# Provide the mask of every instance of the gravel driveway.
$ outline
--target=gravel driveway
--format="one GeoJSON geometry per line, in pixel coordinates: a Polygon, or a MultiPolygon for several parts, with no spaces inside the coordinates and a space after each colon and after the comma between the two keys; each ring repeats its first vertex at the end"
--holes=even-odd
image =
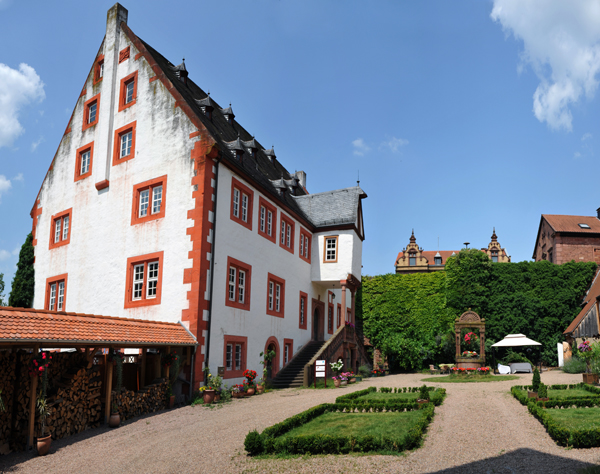
{"type": "MultiPolygon", "coordinates": [[[[251,459],[244,454],[243,442],[247,432],[255,428],[260,431],[273,424],[320,403],[333,402],[338,395],[372,386],[400,387],[421,385],[424,374],[409,374],[373,379],[343,389],[319,390],[288,389],[240,400],[219,408],[185,407],[131,420],[115,430],[100,428],[54,442],[49,455],[40,458],[29,453],[14,453],[0,458],[0,472],[61,473],[139,472],[144,473],[227,473],[236,472],[259,473],[301,472],[305,473],[392,472],[431,473],[435,472],[454,473],[565,473],[600,464],[600,448],[577,450],[558,447],[547,434],[543,426],[526,411],[508,392],[512,384],[530,384],[531,374],[520,375],[521,380],[487,383],[471,383],[431,384],[445,387],[448,395],[443,405],[436,408],[436,414],[421,448],[400,456],[320,456],[286,459],[251,459]]],[[[580,382],[581,376],[552,371],[542,374],[542,381],[547,384],[580,382]]]]}

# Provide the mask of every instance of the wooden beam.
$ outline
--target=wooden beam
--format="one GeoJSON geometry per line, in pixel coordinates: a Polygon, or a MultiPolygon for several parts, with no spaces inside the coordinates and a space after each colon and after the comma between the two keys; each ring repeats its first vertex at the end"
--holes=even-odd
{"type": "Polygon", "coordinates": [[[146,363],[147,357],[147,349],[142,347],[141,364],[140,385],[140,389],[144,388],[145,386],[146,363]]]}
{"type": "MultiPolygon", "coordinates": [[[[36,375],[31,375],[30,400],[29,399],[28,439],[27,446],[30,450],[33,446],[33,444],[35,421],[36,397],[38,379],[39,377],[36,375]]],[[[33,352],[34,358],[39,351],[39,345],[36,345],[33,352]]]]}
{"type": "Polygon", "coordinates": [[[105,408],[105,415],[104,420],[105,424],[108,424],[108,420],[110,416],[111,410],[112,381],[113,369],[113,361],[108,361],[108,357],[106,360],[106,385],[105,408]]]}
{"type": "MultiPolygon", "coordinates": [[[[168,382],[169,379],[169,376],[170,368],[171,367],[167,366],[165,368],[165,378],[168,382]]],[[[166,351],[167,354],[171,352],[171,347],[169,346],[167,346],[166,351]]]]}

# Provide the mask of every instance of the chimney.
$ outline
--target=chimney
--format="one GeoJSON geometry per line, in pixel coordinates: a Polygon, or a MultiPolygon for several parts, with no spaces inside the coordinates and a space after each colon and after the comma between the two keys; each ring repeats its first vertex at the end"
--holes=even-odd
{"type": "Polygon", "coordinates": [[[299,181],[299,185],[305,189],[306,191],[306,173],[303,171],[296,171],[294,175],[298,180],[299,181]]]}

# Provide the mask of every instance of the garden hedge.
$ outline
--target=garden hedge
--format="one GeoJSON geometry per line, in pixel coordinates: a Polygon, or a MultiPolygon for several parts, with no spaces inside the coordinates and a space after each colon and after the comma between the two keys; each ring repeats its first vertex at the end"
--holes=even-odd
{"type": "MultiPolygon", "coordinates": [[[[419,392],[420,387],[406,387],[392,388],[382,387],[378,389],[375,387],[367,387],[369,388],[344,395],[336,398],[336,403],[346,403],[352,401],[356,401],[359,403],[381,403],[384,401],[370,400],[356,400],[362,397],[378,391],[381,393],[389,393],[398,394],[398,397],[392,397],[388,400],[407,400],[402,398],[401,394],[406,393],[412,393],[419,392]]],[[[430,393],[430,402],[434,403],[435,406],[439,406],[443,401],[446,395],[446,389],[443,388],[427,387],[430,393]]]]}
{"type": "Polygon", "coordinates": [[[397,401],[389,401],[378,403],[360,403],[351,401],[347,403],[323,404],[312,408],[268,428],[259,434],[256,430],[247,434],[245,441],[245,448],[250,455],[267,454],[346,454],[352,452],[368,452],[389,451],[398,452],[414,448],[420,445],[423,435],[434,414],[434,405],[430,403],[421,405],[416,402],[412,403],[404,403],[397,401]],[[325,413],[334,412],[380,412],[384,410],[389,411],[406,411],[419,410],[422,415],[414,426],[403,439],[392,437],[352,436],[311,435],[280,437],[295,428],[304,424],[325,413]]]}

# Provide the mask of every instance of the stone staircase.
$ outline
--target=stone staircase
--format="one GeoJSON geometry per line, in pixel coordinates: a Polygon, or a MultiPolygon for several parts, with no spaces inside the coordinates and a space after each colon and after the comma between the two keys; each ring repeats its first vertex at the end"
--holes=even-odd
{"type": "Polygon", "coordinates": [[[274,379],[269,382],[271,386],[278,389],[303,386],[304,376],[304,366],[310,361],[323,345],[325,341],[310,341],[299,351],[287,365],[278,372],[274,379]]]}

